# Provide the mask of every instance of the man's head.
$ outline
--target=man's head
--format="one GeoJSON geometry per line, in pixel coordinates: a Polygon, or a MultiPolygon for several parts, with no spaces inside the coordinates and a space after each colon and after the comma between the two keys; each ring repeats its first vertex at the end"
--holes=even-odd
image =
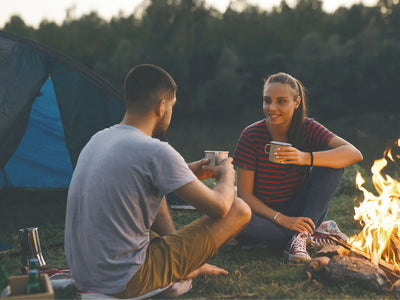
{"type": "Polygon", "coordinates": [[[164,136],[169,125],[172,113],[172,108],[175,103],[177,86],[173,78],[164,70],[157,66],[149,64],[143,64],[133,67],[128,73],[125,79],[124,85],[125,103],[127,113],[141,113],[146,114],[155,111],[157,115],[158,113],[160,118],[157,123],[153,133],[154,137],[164,136]]]}

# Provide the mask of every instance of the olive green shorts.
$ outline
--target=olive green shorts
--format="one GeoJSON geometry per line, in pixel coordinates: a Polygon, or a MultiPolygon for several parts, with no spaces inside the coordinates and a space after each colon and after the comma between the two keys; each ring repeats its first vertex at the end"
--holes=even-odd
{"type": "Polygon", "coordinates": [[[183,279],[189,274],[201,266],[216,254],[217,250],[216,245],[209,228],[200,218],[192,223],[178,230],[173,234],[162,237],[153,232],[150,232],[150,242],[146,254],[146,258],[143,264],[127,284],[123,292],[112,295],[119,298],[131,298],[136,297],[166,286],[173,282],[176,282],[183,279]]]}

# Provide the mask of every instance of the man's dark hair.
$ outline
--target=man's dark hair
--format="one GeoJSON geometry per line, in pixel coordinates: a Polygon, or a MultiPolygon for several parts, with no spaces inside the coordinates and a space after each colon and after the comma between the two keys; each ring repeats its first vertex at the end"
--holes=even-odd
{"type": "Polygon", "coordinates": [[[171,75],[163,69],[155,65],[149,64],[143,64],[133,67],[128,73],[124,82],[124,89],[125,101],[127,108],[133,105],[137,108],[139,107],[146,109],[150,107],[158,100],[157,97],[161,95],[166,100],[172,100],[174,97],[177,89],[177,85],[171,75]]]}

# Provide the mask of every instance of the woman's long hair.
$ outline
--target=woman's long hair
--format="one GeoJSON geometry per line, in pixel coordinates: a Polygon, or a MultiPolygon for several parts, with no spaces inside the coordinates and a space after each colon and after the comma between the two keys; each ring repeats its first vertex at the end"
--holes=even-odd
{"type": "Polygon", "coordinates": [[[263,92],[267,85],[271,83],[277,83],[288,84],[292,88],[294,96],[294,102],[300,95],[300,104],[293,114],[290,126],[287,133],[287,141],[291,143],[293,146],[302,151],[307,151],[305,144],[304,137],[305,133],[304,120],[307,115],[306,101],[305,96],[305,89],[301,82],[292,76],[286,73],[281,72],[271,75],[265,80],[264,85],[263,92]]]}

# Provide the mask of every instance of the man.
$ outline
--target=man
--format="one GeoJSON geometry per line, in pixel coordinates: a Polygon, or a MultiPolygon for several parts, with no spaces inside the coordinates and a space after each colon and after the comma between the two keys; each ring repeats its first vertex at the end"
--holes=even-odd
{"type": "Polygon", "coordinates": [[[251,211],[247,204],[235,196],[234,186],[235,172],[230,157],[218,166],[206,166],[206,159],[187,165],[182,157],[167,143],[153,137],[164,136],[170,123],[173,107],[176,102],[176,83],[166,71],[154,65],[138,65],[128,73],[124,85],[126,112],[122,122],[95,134],[81,152],[70,185],[67,204],[65,234],[65,253],[72,275],[80,290],[112,295],[122,298],[137,297],[183,279],[190,279],[202,274],[226,274],[226,271],[206,263],[223,243],[238,233],[250,219],[251,211]],[[164,195],[173,192],[179,197],[202,212],[204,216],[176,232],[164,195]],[[215,189],[210,189],[199,180],[207,177],[211,174],[218,179],[215,189]]]}

